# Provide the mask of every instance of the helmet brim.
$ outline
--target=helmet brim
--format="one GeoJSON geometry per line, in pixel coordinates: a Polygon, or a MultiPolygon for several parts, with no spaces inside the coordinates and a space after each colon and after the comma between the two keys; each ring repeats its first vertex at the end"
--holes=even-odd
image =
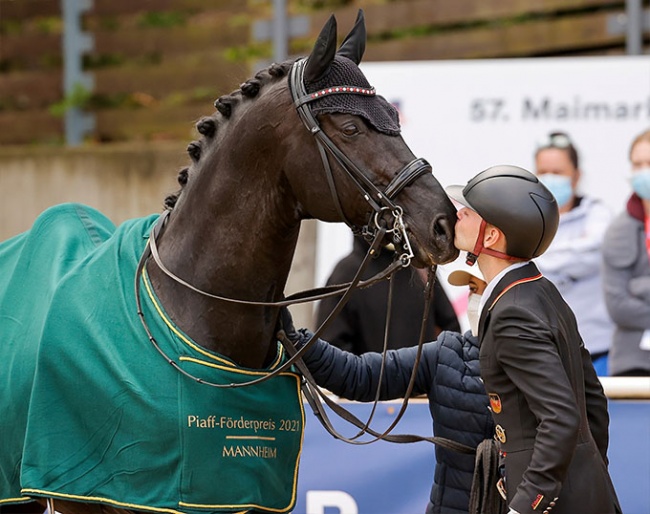
{"type": "Polygon", "coordinates": [[[473,209],[469,202],[464,198],[463,192],[464,186],[460,185],[450,185],[445,188],[445,191],[450,198],[468,208],[473,209]]]}

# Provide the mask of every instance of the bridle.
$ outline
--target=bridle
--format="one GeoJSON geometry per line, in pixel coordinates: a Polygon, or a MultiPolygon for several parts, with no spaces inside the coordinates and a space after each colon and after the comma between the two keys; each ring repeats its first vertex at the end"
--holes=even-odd
{"type": "MultiPolygon", "coordinates": [[[[432,168],[426,160],[419,158],[415,159],[402,168],[391,181],[383,192],[378,189],[361,169],[341,151],[320,127],[310,108],[309,103],[326,95],[345,94],[375,95],[375,89],[352,86],[333,86],[310,94],[306,92],[303,78],[306,59],[300,59],[293,64],[289,77],[290,90],[300,118],[307,129],[315,137],[334,203],[340,216],[354,232],[361,233],[372,242],[369,250],[352,281],[347,284],[315,289],[294,295],[278,302],[260,302],[224,297],[201,290],[178,277],[164,266],[158,253],[156,241],[168,218],[169,211],[165,211],[152,229],[148,244],[140,259],[135,276],[135,295],[138,315],[151,343],[167,362],[183,375],[197,382],[218,388],[244,387],[260,383],[284,372],[295,365],[303,376],[303,389],[314,411],[328,431],[337,438],[353,444],[367,444],[372,441],[354,441],[364,433],[370,433],[376,440],[381,439],[402,443],[426,440],[466,453],[472,453],[472,449],[458,443],[438,438],[410,435],[388,435],[403,415],[414,384],[422,348],[426,318],[432,293],[428,294],[416,361],[402,407],[390,427],[382,435],[369,428],[372,415],[365,424],[330,400],[319,390],[301,358],[311,345],[325,329],[347,302],[352,292],[359,287],[368,286],[389,277],[400,268],[408,266],[414,256],[403,219],[403,209],[392,200],[407,186],[421,176],[432,172],[432,168]],[[282,307],[298,303],[308,302],[344,293],[335,308],[306,344],[296,350],[280,330],[279,337],[289,356],[283,364],[259,378],[241,383],[219,384],[196,377],[184,369],[164,352],[153,336],[144,317],[140,296],[140,285],[146,263],[151,256],[161,271],[178,283],[204,296],[228,302],[253,306],[282,307]],[[343,212],[337,193],[329,160],[327,154],[332,156],[358,189],[373,210],[367,225],[361,229],[351,224],[343,212]],[[361,277],[371,259],[380,249],[384,237],[390,233],[394,243],[405,250],[387,269],[368,280],[362,282],[361,277]],[[345,437],[334,430],[319,402],[320,407],[316,405],[316,393],[341,416],[362,430],[352,438],[345,437]],[[387,214],[392,216],[392,225],[387,228],[385,219],[387,214]]],[[[435,271],[432,267],[427,286],[432,291],[435,271]]]]}
{"type": "Polygon", "coordinates": [[[354,162],[342,151],[336,145],[321,128],[310,107],[310,103],[327,96],[344,94],[348,95],[375,96],[376,92],[374,87],[367,88],[347,85],[331,86],[308,94],[304,84],[304,70],[308,59],[304,58],[295,62],[291,68],[289,76],[289,85],[293,101],[301,120],[310,133],[315,137],[334,203],[340,217],[356,233],[362,233],[368,240],[375,236],[382,217],[388,214],[392,216],[393,222],[387,233],[392,235],[393,242],[403,246],[405,253],[399,256],[405,268],[414,256],[403,221],[403,209],[392,201],[403,189],[422,175],[432,173],[432,167],[425,159],[417,158],[411,161],[400,170],[382,192],[354,162]],[[333,158],[346,173],[348,177],[357,188],[374,211],[368,224],[361,229],[349,222],[343,211],[335,185],[328,154],[333,158]]]}

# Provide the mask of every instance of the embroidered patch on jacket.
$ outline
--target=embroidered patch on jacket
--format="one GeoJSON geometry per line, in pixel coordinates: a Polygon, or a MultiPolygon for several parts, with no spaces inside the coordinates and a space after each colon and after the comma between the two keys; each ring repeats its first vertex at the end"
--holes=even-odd
{"type": "Polygon", "coordinates": [[[531,506],[534,511],[538,506],[539,506],[542,501],[544,497],[544,495],[540,494],[538,494],[535,499],[532,503],[531,506]]]}
{"type": "Polygon", "coordinates": [[[490,405],[492,410],[495,414],[499,414],[501,412],[502,408],[501,401],[499,395],[494,393],[490,393],[489,395],[490,405]]]}
{"type": "Polygon", "coordinates": [[[503,444],[507,443],[506,442],[506,434],[505,430],[501,425],[497,425],[495,428],[495,432],[497,439],[503,444]]]}

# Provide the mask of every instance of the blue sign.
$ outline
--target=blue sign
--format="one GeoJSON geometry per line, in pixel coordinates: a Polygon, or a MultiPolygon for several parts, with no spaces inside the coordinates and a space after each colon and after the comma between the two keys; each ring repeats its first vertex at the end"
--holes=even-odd
{"type": "MultiPolygon", "coordinates": [[[[382,441],[359,445],[351,445],[337,440],[328,434],[306,405],[307,417],[304,444],[300,467],[298,497],[294,514],[424,514],[432,483],[435,461],[433,445],[429,443],[394,444],[382,441]]],[[[623,510],[627,514],[648,514],[650,510],[650,401],[617,401],[610,401],[610,470],[623,510]]],[[[432,423],[427,403],[421,400],[410,401],[406,413],[393,433],[432,435],[432,423]]],[[[400,404],[384,402],[378,406],[372,424],[374,430],[383,431],[390,425],[400,404]]],[[[371,410],[369,404],[345,403],[345,407],[358,417],[365,421],[371,410]]],[[[332,416],[335,427],[347,437],[352,437],[358,432],[355,428],[332,416]]],[[[362,441],[369,441],[366,435],[362,441]]]]}

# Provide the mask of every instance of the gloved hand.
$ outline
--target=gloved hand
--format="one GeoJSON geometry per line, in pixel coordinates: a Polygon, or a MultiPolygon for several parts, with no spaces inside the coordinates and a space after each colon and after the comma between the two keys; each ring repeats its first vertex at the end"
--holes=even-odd
{"type": "Polygon", "coordinates": [[[296,330],[294,326],[292,317],[288,307],[281,307],[280,311],[279,320],[279,329],[284,331],[291,342],[295,344],[300,338],[300,334],[296,330]]]}
{"type": "Polygon", "coordinates": [[[314,334],[307,329],[302,329],[296,330],[294,326],[291,314],[287,307],[283,307],[280,309],[279,324],[279,330],[284,330],[287,337],[294,345],[297,351],[298,350],[303,347],[312,337],[314,334]]]}

